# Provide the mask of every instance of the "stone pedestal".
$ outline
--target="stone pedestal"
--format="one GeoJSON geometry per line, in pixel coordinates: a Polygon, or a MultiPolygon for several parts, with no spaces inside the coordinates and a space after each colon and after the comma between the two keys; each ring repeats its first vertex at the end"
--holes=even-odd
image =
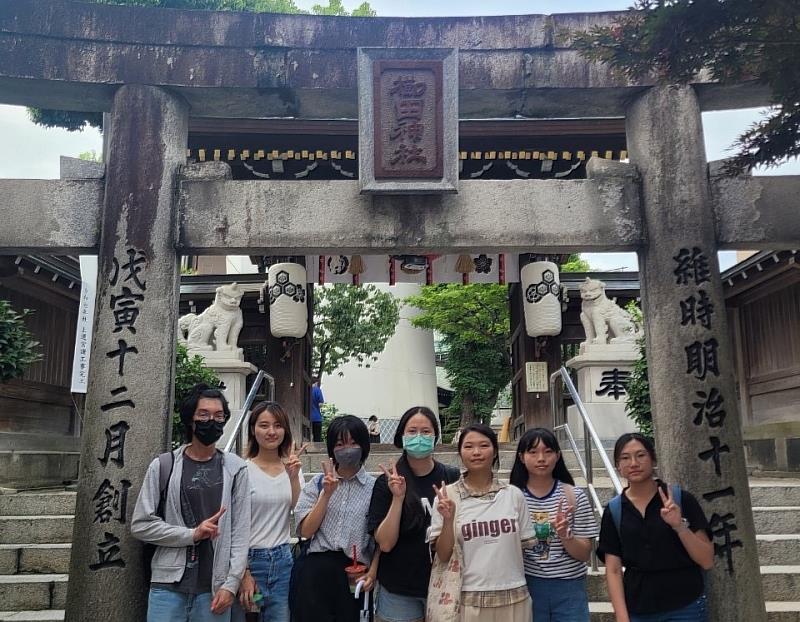
{"type": "MultiPolygon", "coordinates": [[[[257,368],[252,364],[244,361],[240,348],[238,353],[231,351],[201,351],[189,350],[189,356],[200,355],[205,361],[206,366],[213,370],[225,386],[224,393],[228,401],[231,412],[231,418],[225,428],[223,436],[218,443],[218,447],[224,447],[234,432],[235,424],[238,419],[247,396],[246,378],[257,372],[257,368]]],[[[241,447],[245,449],[247,436],[246,425],[240,430],[242,443],[241,447]]]]}
{"type": "MultiPolygon", "coordinates": [[[[605,446],[613,446],[614,441],[623,433],[635,430],[636,426],[625,413],[627,398],[626,381],[638,356],[637,346],[631,342],[621,344],[582,344],[579,355],[567,361],[566,365],[578,372],[577,389],[591,421],[605,446]]],[[[583,421],[575,406],[570,406],[567,410],[567,417],[570,428],[576,438],[584,438],[583,421]]]]}

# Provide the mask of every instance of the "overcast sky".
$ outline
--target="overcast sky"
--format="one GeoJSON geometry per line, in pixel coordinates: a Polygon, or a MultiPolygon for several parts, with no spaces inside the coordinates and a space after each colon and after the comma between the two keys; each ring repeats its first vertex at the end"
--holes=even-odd
{"type": "MultiPolygon", "coordinates": [[[[31,123],[24,108],[0,105],[0,174],[0,178],[58,178],[59,155],[76,156],[83,151],[92,150],[102,152],[102,140],[98,131],[89,129],[79,132],[40,128],[31,123]]],[[[441,0],[435,3],[428,0],[369,0],[372,7],[382,16],[461,16],[468,15],[541,14],[593,11],[620,10],[628,7],[630,2],[615,0],[559,0],[532,0],[525,2],[502,0],[441,0]]],[[[703,114],[703,120],[707,157],[709,161],[727,157],[727,150],[737,135],[759,118],[760,110],[751,109],[703,114]]],[[[606,254],[586,254],[594,269],[636,269],[635,255],[628,253],[610,253],[606,254]]],[[[795,161],[765,174],[800,174],[800,163],[795,161]]],[[[721,253],[721,264],[724,269],[733,263],[733,253],[721,253]]],[[[297,6],[309,9],[318,0],[296,0],[297,6]]],[[[351,9],[361,3],[353,0],[345,0],[344,5],[351,9]]]]}

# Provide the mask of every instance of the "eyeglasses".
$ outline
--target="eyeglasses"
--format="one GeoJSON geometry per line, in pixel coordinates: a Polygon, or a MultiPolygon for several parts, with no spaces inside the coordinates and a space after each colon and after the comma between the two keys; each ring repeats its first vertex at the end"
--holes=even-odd
{"type": "Polygon", "coordinates": [[[195,421],[203,422],[207,422],[213,419],[215,422],[224,423],[225,421],[225,415],[223,411],[212,413],[205,411],[199,411],[195,413],[194,418],[195,421]]]}

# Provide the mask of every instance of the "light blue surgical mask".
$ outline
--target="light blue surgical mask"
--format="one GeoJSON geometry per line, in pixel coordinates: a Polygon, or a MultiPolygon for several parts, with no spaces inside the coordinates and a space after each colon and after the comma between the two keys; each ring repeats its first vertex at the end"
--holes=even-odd
{"type": "Polygon", "coordinates": [[[403,448],[410,457],[419,459],[426,458],[432,454],[435,446],[435,436],[430,434],[403,435],[403,448]]]}

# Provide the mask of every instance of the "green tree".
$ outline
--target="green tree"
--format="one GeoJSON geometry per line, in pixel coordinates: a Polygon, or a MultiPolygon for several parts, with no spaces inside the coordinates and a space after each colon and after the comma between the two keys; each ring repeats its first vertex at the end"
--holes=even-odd
{"type": "Polygon", "coordinates": [[[484,421],[488,419],[501,391],[511,380],[510,327],[507,286],[491,284],[473,284],[469,285],[436,285],[424,287],[419,295],[408,298],[406,302],[420,309],[423,313],[411,319],[413,326],[435,331],[441,335],[441,346],[445,355],[443,365],[454,391],[453,401],[444,414],[451,428],[456,422],[462,427],[478,420],[484,421]]]}
{"type": "Polygon", "coordinates": [[[77,157],[82,160],[87,161],[102,163],[102,156],[97,154],[95,149],[93,149],[88,151],[82,152],[77,157]]]}
{"type": "Polygon", "coordinates": [[[606,63],[621,74],[635,80],[653,78],[663,83],[689,83],[703,69],[709,70],[712,79],[727,83],[756,80],[770,89],[774,105],[761,122],[754,124],[736,142],[737,153],[729,165],[729,171],[739,171],[756,165],[775,166],[786,158],[800,155],[800,22],[797,1],[705,0],[638,0],[631,9],[617,18],[611,26],[594,28],[577,36],[573,44],[586,58],[606,63]]]}
{"type": "MultiPolygon", "coordinates": [[[[626,388],[628,396],[625,409],[628,417],[634,421],[639,431],[650,438],[654,438],[652,420],[645,336],[643,334],[637,341],[639,356],[632,369],[626,388]]],[[[632,301],[626,306],[626,310],[630,312],[635,322],[640,326],[642,325],[642,314],[640,308],[632,301]]]]}
{"type": "Polygon", "coordinates": [[[324,374],[331,374],[347,362],[355,360],[360,367],[370,367],[395,331],[399,318],[399,305],[390,293],[383,292],[371,284],[355,287],[345,284],[335,284],[314,289],[314,323],[312,365],[315,376],[320,377],[324,374]]]}
{"type": "MultiPolygon", "coordinates": [[[[294,14],[305,14],[309,13],[298,8],[294,0],[84,0],[93,3],[163,8],[250,12],[294,14]]],[[[102,130],[102,112],[65,111],[35,108],[28,108],[29,117],[35,124],[50,128],[62,128],[68,131],[81,131],[88,125],[102,130]]],[[[312,14],[323,15],[369,17],[377,15],[368,2],[363,2],[350,13],[343,5],[342,0],[328,0],[328,5],[317,4],[312,7],[312,14]]]]}
{"type": "Polygon", "coordinates": [[[189,394],[192,388],[199,383],[204,383],[212,387],[219,387],[221,383],[219,378],[214,371],[206,366],[203,357],[196,355],[190,357],[185,344],[178,343],[175,352],[176,361],[175,374],[173,415],[172,436],[172,447],[178,447],[183,441],[183,436],[179,413],[180,404],[189,394]]]}
{"type": "Polygon", "coordinates": [[[580,254],[571,254],[567,259],[560,267],[560,272],[589,272],[591,269],[589,262],[581,257],[580,254]]]}
{"type": "Polygon", "coordinates": [[[37,351],[40,344],[34,340],[32,335],[25,325],[24,319],[33,311],[25,308],[21,313],[17,313],[11,306],[10,302],[0,299],[0,384],[22,376],[28,368],[42,358],[41,354],[37,351]]]}

